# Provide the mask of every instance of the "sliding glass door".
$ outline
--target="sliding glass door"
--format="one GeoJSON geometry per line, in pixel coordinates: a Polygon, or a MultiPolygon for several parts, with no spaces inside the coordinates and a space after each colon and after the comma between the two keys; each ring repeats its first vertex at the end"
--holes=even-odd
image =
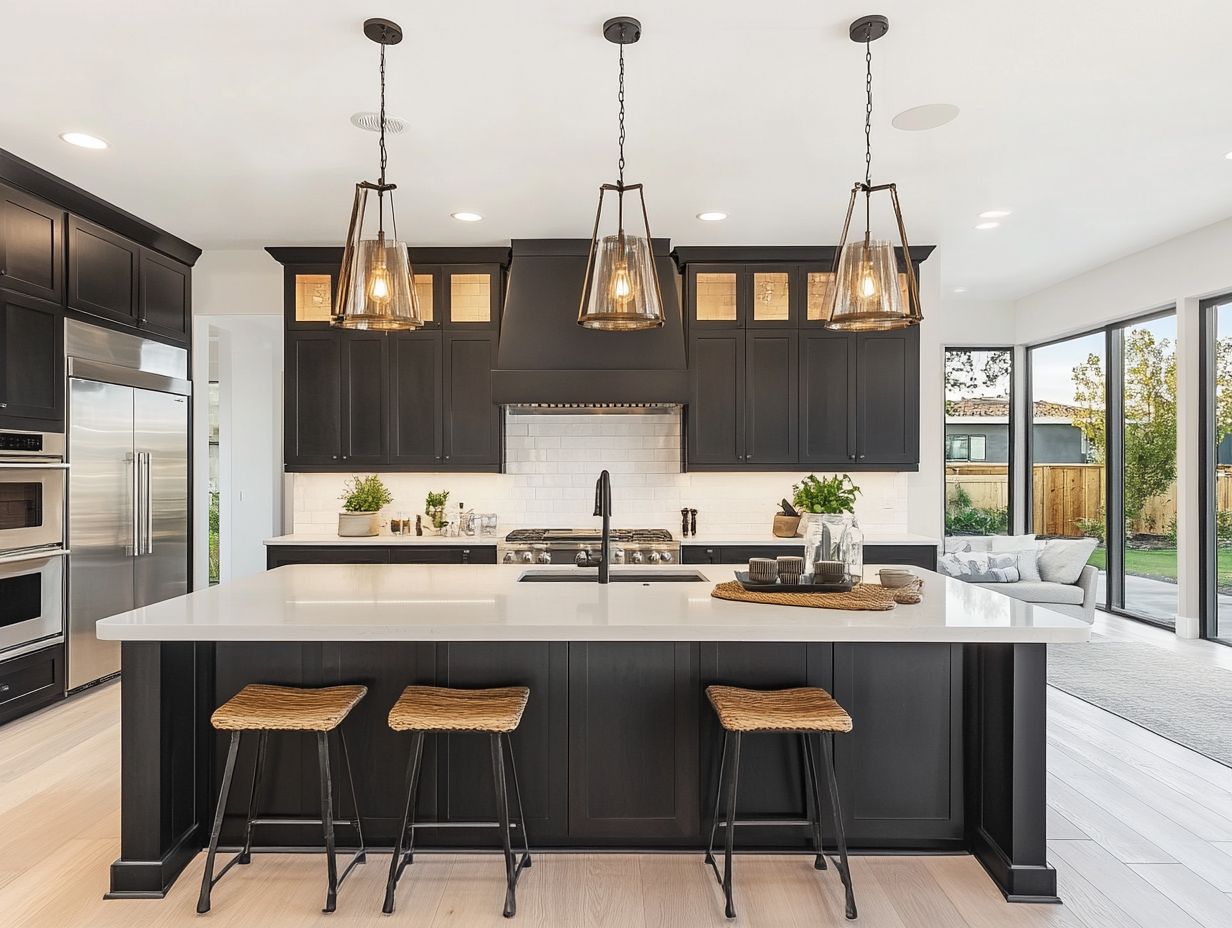
{"type": "Polygon", "coordinates": [[[1007,534],[1012,523],[1011,508],[1012,410],[1013,352],[1010,348],[963,348],[945,349],[944,446],[945,488],[945,532],[946,536],[1007,534]]]}
{"type": "Polygon", "coordinates": [[[1203,334],[1202,357],[1203,371],[1204,439],[1203,530],[1202,577],[1204,602],[1203,635],[1232,645],[1232,294],[1203,302],[1203,334]]]}

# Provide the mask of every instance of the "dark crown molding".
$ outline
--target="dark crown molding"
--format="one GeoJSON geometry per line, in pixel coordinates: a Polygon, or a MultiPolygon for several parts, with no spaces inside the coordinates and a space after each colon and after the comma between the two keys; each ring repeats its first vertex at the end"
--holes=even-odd
{"type": "MultiPolygon", "coordinates": [[[[441,264],[459,265],[464,264],[497,264],[506,268],[510,262],[510,248],[506,246],[478,247],[459,247],[437,246],[417,247],[413,246],[408,248],[412,264],[434,265],[441,264]]],[[[344,251],[341,246],[267,246],[265,250],[279,263],[284,265],[339,265],[344,251]]]]}
{"type": "MultiPolygon", "coordinates": [[[[833,263],[837,246],[833,245],[817,246],[802,246],[677,246],[672,253],[679,266],[696,263],[755,263],[759,262],[778,263],[833,263]]],[[[914,263],[919,264],[928,258],[935,248],[935,244],[909,247],[910,257],[914,263]]],[[[895,249],[901,261],[901,247],[895,249]]]]}

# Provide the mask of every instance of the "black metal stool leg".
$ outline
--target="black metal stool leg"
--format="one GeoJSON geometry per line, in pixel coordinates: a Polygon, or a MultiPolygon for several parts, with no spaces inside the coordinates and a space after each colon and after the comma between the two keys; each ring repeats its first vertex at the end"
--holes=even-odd
{"type": "Polygon", "coordinates": [[[516,767],[510,734],[506,733],[503,737],[505,748],[508,754],[508,767],[512,783],[517,810],[518,822],[523,838],[523,857],[518,866],[519,870],[532,867],[532,861],[529,849],[529,841],[516,767]]]}
{"type": "Polygon", "coordinates": [[[819,783],[815,757],[807,733],[802,733],[799,738],[806,783],[806,804],[809,810],[808,816],[811,821],[815,854],[814,868],[818,870],[827,870],[822,831],[822,812],[819,783]]]}
{"type": "Polygon", "coordinates": [[[362,821],[358,805],[358,797],[344,731],[341,725],[338,729],[339,743],[347,777],[354,815],[354,823],[358,841],[358,850],[349,867],[366,862],[366,846],[362,829],[362,821]]]}
{"type": "Polygon", "coordinates": [[[332,784],[327,733],[318,732],[318,748],[320,780],[321,815],[324,835],[328,881],[326,901],[323,911],[332,913],[336,908],[337,884],[338,884],[334,834],[332,784]]]}
{"type": "Polygon", "coordinates": [[[490,740],[499,827],[501,834],[507,880],[507,888],[503,914],[507,919],[516,913],[515,885],[516,871],[511,845],[509,810],[505,768],[500,734],[491,734],[490,740]]]}
{"type": "Polygon", "coordinates": [[[732,874],[732,856],[734,841],[741,741],[741,734],[738,730],[732,734],[733,744],[730,777],[728,785],[724,863],[723,888],[726,902],[725,913],[727,918],[731,919],[736,917],[733,899],[732,874]]]}
{"type": "MultiPolygon", "coordinates": [[[[382,911],[386,914],[392,914],[395,906],[396,884],[404,866],[410,861],[413,851],[407,852],[405,864],[403,860],[405,843],[407,839],[407,832],[413,813],[424,740],[424,732],[418,731],[413,733],[413,741],[407,771],[407,786],[404,813],[393,850],[387,882],[385,898],[382,911]]],[[[410,838],[413,843],[413,830],[410,838]]]]}
{"type": "Polygon", "coordinates": [[[218,841],[222,826],[240,744],[241,732],[235,730],[232,734],[228,752],[205,865],[197,908],[198,915],[210,911],[210,894],[214,882],[213,873],[218,841]]]}
{"type": "Polygon", "coordinates": [[[716,782],[709,841],[704,861],[714,869],[716,878],[721,882],[713,855],[714,841],[719,819],[719,813],[728,744],[728,733],[724,730],[720,755],[720,763],[716,782]]]}
{"type": "Polygon", "coordinates": [[[247,813],[247,819],[245,829],[245,839],[243,848],[237,859],[238,864],[245,865],[251,863],[251,852],[254,827],[253,822],[257,794],[264,766],[268,739],[268,732],[263,730],[258,734],[258,745],[255,759],[247,813]]]}
{"type": "Polygon", "coordinates": [[[846,843],[834,766],[834,760],[832,747],[833,733],[818,735],[821,742],[828,787],[836,830],[836,834],[839,857],[839,870],[845,890],[846,902],[846,918],[851,919],[857,918],[857,913],[851,881],[848,860],[846,843]]]}

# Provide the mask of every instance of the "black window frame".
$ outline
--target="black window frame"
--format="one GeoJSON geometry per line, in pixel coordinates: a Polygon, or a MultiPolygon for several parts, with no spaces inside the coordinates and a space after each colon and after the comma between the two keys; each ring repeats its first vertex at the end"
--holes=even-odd
{"type": "Polygon", "coordinates": [[[1232,647],[1232,638],[1218,638],[1217,552],[1216,482],[1213,478],[1218,464],[1218,449],[1214,442],[1216,401],[1215,354],[1218,337],[1217,314],[1218,307],[1232,304],[1232,291],[1199,300],[1199,403],[1200,417],[1198,442],[1199,546],[1199,638],[1232,647]]]}
{"type": "Polygon", "coordinates": [[[1007,452],[1007,524],[1011,533],[1015,524],[1016,500],[1015,486],[1016,482],[1016,415],[1017,405],[1016,388],[1017,354],[1015,345],[970,345],[955,344],[942,346],[942,469],[941,496],[942,536],[945,537],[945,518],[947,506],[947,485],[945,467],[951,461],[946,457],[945,412],[945,363],[949,352],[1004,352],[1008,354],[1010,362],[1009,370],[1007,452]]]}

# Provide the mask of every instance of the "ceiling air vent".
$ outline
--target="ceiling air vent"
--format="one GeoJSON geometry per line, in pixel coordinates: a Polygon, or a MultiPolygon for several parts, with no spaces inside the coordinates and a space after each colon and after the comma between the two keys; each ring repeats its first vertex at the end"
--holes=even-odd
{"type": "MultiPolygon", "coordinates": [[[[350,117],[351,123],[359,129],[372,132],[378,132],[380,128],[380,114],[376,112],[357,112],[350,117]]],[[[395,135],[403,133],[408,125],[406,120],[400,117],[386,114],[386,133],[395,135]]]]}

